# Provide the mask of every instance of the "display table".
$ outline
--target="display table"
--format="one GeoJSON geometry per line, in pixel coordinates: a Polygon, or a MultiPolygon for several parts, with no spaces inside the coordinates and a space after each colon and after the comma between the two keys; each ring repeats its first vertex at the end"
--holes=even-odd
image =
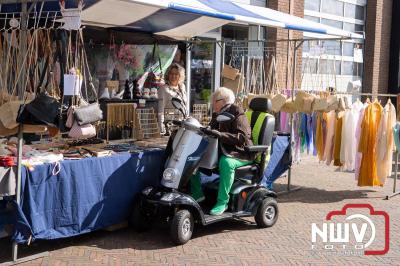
{"type": "Polygon", "coordinates": [[[147,186],[158,184],[161,171],[164,152],[163,150],[153,150],[140,153],[125,153],[103,158],[90,158],[79,160],[63,161],[59,164],[48,164],[37,166],[32,172],[24,168],[22,174],[22,191],[21,204],[16,213],[16,233],[14,237],[18,243],[26,243],[29,238],[36,239],[54,239],[73,236],[89,232],[122,222],[128,218],[135,194],[147,186]]]}

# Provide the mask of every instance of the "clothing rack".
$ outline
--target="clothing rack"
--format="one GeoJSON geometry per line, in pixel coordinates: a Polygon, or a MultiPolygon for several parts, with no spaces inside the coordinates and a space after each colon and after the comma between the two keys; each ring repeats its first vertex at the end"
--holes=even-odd
{"type": "MultiPolygon", "coordinates": [[[[45,2],[54,2],[59,0],[3,0],[1,4],[21,4],[21,12],[15,13],[0,13],[2,17],[0,20],[4,19],[4,26],[1,30],[3,31],[13,29],[11,28],[7,28],[7,21],[13,18],[19,18],[19,23],[17,28],[13,28],[20,30],[20,47],[21,51],[27,51],[24,53],[19,53],[18,61],[22,63],[26,53],[28,53],[27,49],[27,32],[31,29],[30,25],[34,26],[31,28],[39,27],[38,19],[42,14],[42,9],[45,2]],[[36,3],[41,3],[41,8],[39,13],[35,12],[32,13],[32,9],[36,7],[36,3]],[[28,11],[28,3],[32,4],[28,11]],[[32,24],[32,19],[34,20],[32,24]]],[[[17,150],[18,154],[17,159],[17,172],[16,197],[17,206],[19,206],[21,202],[21,188],[22,166],[23,133],[23,124],[20,124],[18,131],[18,143],[17,150]]],[[[18,259],[18,243],[13,240],[12,247],[12,257],[14,263],[20,263],[29,261],[48,256],[50,252],[45,252],[37,254],[20,259],[18,259]]],[[[52,23],[53,29],[58,16],[53,14],[54,18],[50,17],[50,12],[47,12],[45,23],[40,25],[46,27],[48,22],[52,23]]],[[[18,80],[18,85],[21,92],[24,87],[24,80],[18,80]]],[[[19,95],[19,99],[23,101],[23,94],[19,95]]],[[[26,67],[24,64],[20,64],[22,69],[26,67]]]]}
{"type": "MultiPolygon", "coordinates": [[[[383,97],[400,97],[400,94],[391,94],[373,93],[353,92],[333,92],[334,95],[343,95],[360,96],[364,96],[383,97]]],[[[393,193],[389,195],[386,196],[385,199],[388,200],[393,197],[400,195],[400,191],[397,191],[398,170],[399,155],[400,151],[396,150],[395,153],[395,172],[393,184],[393,193]]],[[[303,91],[305,90],[295,89],[290,90],[294,92],[299,91],[303,91]]],[[[319,90],[312,90],[312,92],[324,92],[323,90],[317,91],[319,90]]],[[[290,177],[289,175],[288,185],[288,189],[289,191],[290,183],[290,177]]],[[[306,91],[309,92],[311,91],[306,91]]]]}

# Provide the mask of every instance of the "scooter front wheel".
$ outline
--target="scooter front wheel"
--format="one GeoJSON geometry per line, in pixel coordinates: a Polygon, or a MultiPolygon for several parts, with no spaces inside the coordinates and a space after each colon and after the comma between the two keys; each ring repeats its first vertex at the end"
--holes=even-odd
{"type": "Polygon", "coordinates": [[[172,239],[176,244],[181,245],[186,243],[191,239],[193,231],[194,226],[194,222],[193,217],[190,211],[183,209],[185,210],[180,210],[176,212],[173,218],[171,223],[170,232],[172,239]]]}
{"type": "Polygon", "coordinates": [[[272,227],[276,222],[278,218],[278,207],[277,202],[274,198],[270,197],[268,197],[263,200],[258,208],[257,212],[255,216],[255,220],[258,226],[258,227],[263,228],[272,227]]]}

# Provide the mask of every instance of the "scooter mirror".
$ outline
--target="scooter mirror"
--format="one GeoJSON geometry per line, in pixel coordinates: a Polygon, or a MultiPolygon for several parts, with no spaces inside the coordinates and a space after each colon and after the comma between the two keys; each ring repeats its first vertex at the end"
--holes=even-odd
{"type": "Polygon", "coordinates": [[[178,98],[173,97],[171,100],[172,101],[172,105],[183,114],[184,117],[186,117],[186,114],[184,108],[182,104],[182,101],[178,98]]]}
{"type": "Polygon", "coordinates": [[[222,113],[218,115],[216,119],[217,121],[217,122],[221,123],[230,122],[234,120],[235,116],[233,114],[226,112],[222,112],[222,113]]]}

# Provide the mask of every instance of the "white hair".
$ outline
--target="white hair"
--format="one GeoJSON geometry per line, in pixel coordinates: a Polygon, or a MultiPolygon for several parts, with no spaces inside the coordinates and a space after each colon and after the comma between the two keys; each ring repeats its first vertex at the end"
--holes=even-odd
{"type": "Polygon", "coordinates": [[[220,99],[224,99],[227,104],[233,104],[235,101],[235,96],[233,91],[225,87],[218,87],[213,94],[213,98],[218,100],[220,99]]]}

